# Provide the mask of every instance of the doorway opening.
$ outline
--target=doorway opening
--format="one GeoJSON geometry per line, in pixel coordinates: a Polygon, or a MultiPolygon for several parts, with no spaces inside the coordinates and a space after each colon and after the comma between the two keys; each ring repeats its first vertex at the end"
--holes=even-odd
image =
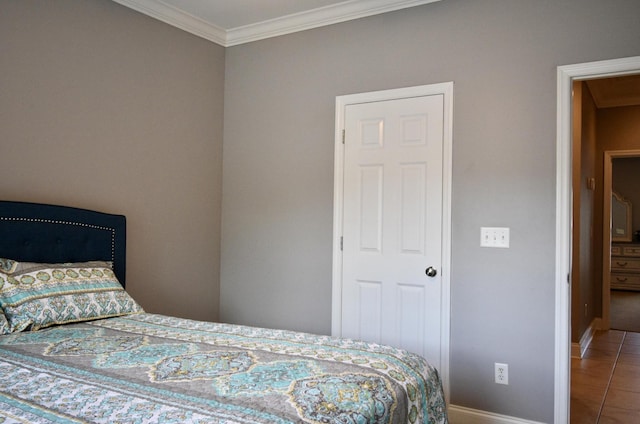
{"type": "MultiPolygon", "coordinates": [[[[640,150],[633,144],[634,150],[616,150],[604,152],[604,196],[605,200],[603,218],[607,225],[603,230],[603,329],[612,329],[640,333],[640,270],[636,270],[636,264],[640,268],[640,210],[640,150]]],[[[640,138],[640,133],[636,138],[640,138]]]]}
{"type": "Polygon", "coordinates": [[[556,190],[556,307],[555,396],[554,421],[559,424],[569,422],[570,408],[570,369],[571,325],[571,282],[573,227],[573,183],[572,162],[574,153],[573,132],[573,94],[574,82],[602,78],[636,74],[640,73],[640,56],[622,59],[564,66],[558,67],[557,173],[556,190]]]}
{"type": "MultiPolygon", "coordinates": [[[[572,190],[573,213],[571,288],[571,314],[572,356],[581,358],[589,345],[595,330],[606,330],[610,328],[610,281],[614,282],[614,289],[640,289],[640,258],[638,265],[638,277],[632,268],[635,262],[621,259],[634,253],[623,245],[616,245],[621,249],[611,273],[611,242],[632,242],[632,227],[632,216],[628,213],[623,223],[619,223],[612,229],[611,218],[625,212],[616,208],[616,213],[612,214],[611,205],[612,193],[624,195],[635,200],[636,206],[640,206],[640,195],[635,195],[640,183],[640,171],[634,172],[633,165],[621,167],[625,159],[640,155],[640,140],[640,74],[583,80],[573,82],[572,143],[572,190]],[[616,161],[620,165],[615,169],[628,170],[613,180],[613,165],[616,161]],[[637,287],[630,283],[637,278],[639,283],[637,287]],[[619,185],[622,192],[611,188],[619,185]]],[[[636,219],[634,224],[640,224],[640,219],[636,219]]]]}

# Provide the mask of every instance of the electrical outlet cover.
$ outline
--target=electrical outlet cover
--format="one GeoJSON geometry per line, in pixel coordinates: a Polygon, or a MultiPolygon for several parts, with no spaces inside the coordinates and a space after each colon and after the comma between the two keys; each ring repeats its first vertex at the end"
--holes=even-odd
{"type": "Polygon", "coordinates": [[[508,364],[500,363],[495,363],[495,383],[500,384],[507,385],[509,384],[508,375],[508,364]]]}

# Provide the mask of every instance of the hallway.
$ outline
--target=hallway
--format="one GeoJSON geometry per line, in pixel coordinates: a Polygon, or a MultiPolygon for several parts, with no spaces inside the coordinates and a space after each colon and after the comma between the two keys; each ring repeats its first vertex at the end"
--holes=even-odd
{"type": "Polygon", "coordinates": [[[571,369],[571,424],[634,424],[640,422],[640,333],[635,333],[615,330],[597,332],[582,359],[572,358],[571,369]]]}

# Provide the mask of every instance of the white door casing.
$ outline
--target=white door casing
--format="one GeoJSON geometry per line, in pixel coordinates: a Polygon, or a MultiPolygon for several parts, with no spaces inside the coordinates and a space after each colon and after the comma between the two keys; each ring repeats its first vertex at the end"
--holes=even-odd
{"type": "Polygon", "coordinates": [[[450,287],[450,207],[452,100],[453,83],[424,86],[344,96],[336,98],[336,134],[334,212],[334,246],[332,332],[334,336],[356,338],[393,345],[421,354],[439,369],[448,400],[450,287]],[[431,265],[438,273],[429,278],[424,271],[431,265]]]}

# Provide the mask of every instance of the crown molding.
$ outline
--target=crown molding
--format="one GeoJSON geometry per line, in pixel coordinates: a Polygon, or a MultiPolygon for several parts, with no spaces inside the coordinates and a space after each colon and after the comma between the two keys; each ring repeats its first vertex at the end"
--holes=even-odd
{"type": "Polygon", "coordinates": [[[227,32],[225,29],[192,15],[158,0],[112,0],[115,2],[146,15],[175,27],[223,46],[226,46],[227,32]]]}
{"type": "Polygon", "coordinates": [[[435,2],[441,0],[350,0],[344,2],[282,17],[254,24],[234,28],[227,30],[227,46],[231,46],[306,30],[393,11],[435,2]]]}
{"type": "Polygon", "coordinates": [[[314,9],[240,27],[225,29],[215,25],[167,4],[159,0],[112,0],[118,3],[151,17],[223,46],[228,47],[305,30],[416,6],[436,2],[442,0],[350,0],[332,5],[314,9]]]}

